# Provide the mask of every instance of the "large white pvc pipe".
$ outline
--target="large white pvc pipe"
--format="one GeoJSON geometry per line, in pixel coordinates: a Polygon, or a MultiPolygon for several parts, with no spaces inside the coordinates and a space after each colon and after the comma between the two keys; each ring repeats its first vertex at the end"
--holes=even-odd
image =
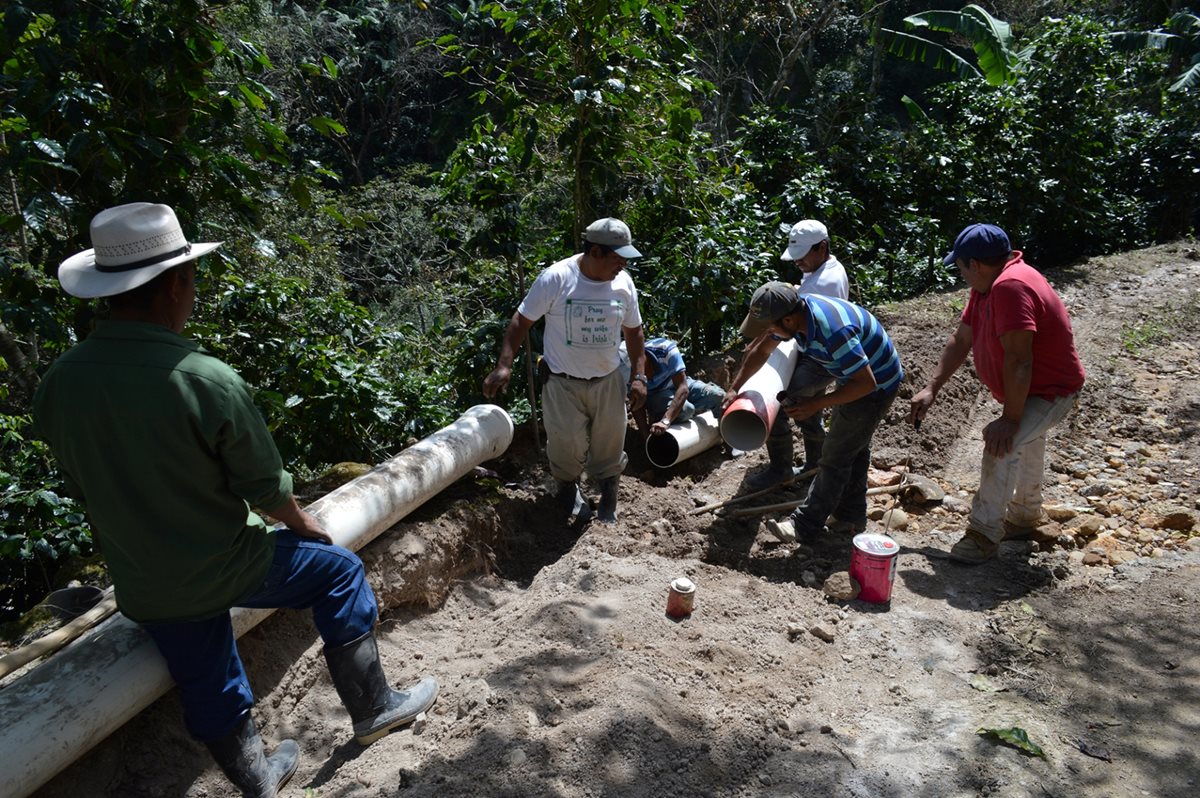
{"type": "Polygon", "coordinates": [[[725,442],[735,449],[749,451],[762,446],[781,407],[777,396],[790,381],[798,359],[798,351],[794,341],[789,340],[779,343],[765,364],[744,383],[738,397],[727,409],[720,421],[720,432],[725,442]]]}
{"type": "Polygon", "coordinates": [[[664,435],[652,435],[646,440],[645,449],[648,458],[654,466],[661,468],[668,468],[712,447],[720,440],[719,423],[711,411],[695,415],[686,422],[678,422],[670,426],[664,435]]]}
{"type": "MultiPolygon", "coordinates": [[[[173,684],[161,657],[147,635],[138,626],[118,613],[69,645],[35,669],[0,690],[0,747],[4,760],[4,776],[0,786],[0,797],[28,795],[167,691],[173,684]]],[[[306,508],[320,519],[335,542],[355,551],[481,462],[496,457],[508,448],[513,436],[513,422],[501,407],[481,404],[468,410],[455,422],[306,508]]],[[[239,636],[273,611],[236,609],[233,614],[235,632],[239,636]]]]}

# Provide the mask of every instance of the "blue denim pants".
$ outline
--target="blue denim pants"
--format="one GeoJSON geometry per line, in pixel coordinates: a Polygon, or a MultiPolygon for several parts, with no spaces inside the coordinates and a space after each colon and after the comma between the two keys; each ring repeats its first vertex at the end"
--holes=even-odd
{"type": "Polygon", "coordinates": [[[895,392],[874,391],[866,396],[832,408],[829,428],[824,443],[817,473],[803,502],[792,514],[797,536],[811,536],[821,533],[830,514],[840,520],[865,525],[867,477],[870,463],[870,444],[875,430],[894,400],[895,392]]]}
{"type": "MultiPolygon", "coordinates": [[[[688,387],[688,397],[675,421],[682,422],[689,420],[696,414],[720,408],[725,396],[725,389],[713,384],[685,377],[688,387]]],[[[675,386],[670,382],[648,396],[645,406],[649,422],[654,423],[662,419],[675,395],[675,386]]]]}
{"type": "MultiPolygon", "coordinates": [[[[273,561],[261,586],[236,604],[247,608],[311,608],[315,625],[327,647],[336,647],[353,641],[372,629],[377,615],[376,599],[365,577],[361,560],[351,550],[305,538],[283,529],[278,533],[273,561]]],[[[142,624],[162,654],[182,696],[185,723],[192,737],[203,742],[219,739],[232,732],[253,704],[253,696],[236,644],[229,611],[212,618],[188,622],[142,624]]]]}

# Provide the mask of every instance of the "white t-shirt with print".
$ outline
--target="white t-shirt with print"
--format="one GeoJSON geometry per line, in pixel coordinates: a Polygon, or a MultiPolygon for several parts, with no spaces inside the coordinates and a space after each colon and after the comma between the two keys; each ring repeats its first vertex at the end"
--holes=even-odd
{"type": "Polygon", "coordinates": [[[799,292],[803,294],[814,294],[848,300],[849,296],[848,277],[845,268],[834,256],[830,255],[822,265],[812,272],[804,275],[798,287],[799,292]]]}
{"type": "Polygon", "coordinates": [[[552,371],[582,378],[604,377],[618,368],[618,347],[622,337],[622,327],[638,327],[642,324],[636,288],[626,271],[621,271],[613,281],[597,282],[584,276],[579,267],[580,253],[551,265],[538,276],[517,311],[532,322],[545,316],[544,355],[552,371]]]}

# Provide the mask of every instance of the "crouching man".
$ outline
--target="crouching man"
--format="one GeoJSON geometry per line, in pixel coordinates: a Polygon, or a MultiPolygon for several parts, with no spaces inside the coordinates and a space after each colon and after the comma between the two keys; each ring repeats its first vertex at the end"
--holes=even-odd
{"type": "MultiPolygon", "coordinates": [[[[645,371],[648,383],[646,404],[632,414],[643,441],[651,435],[664,435],[674,423],[688,421],[697,414],[720,409],[726,395],[725,389],[715,384],[695,379],[688,375],[685,363],[676,341],[669,338],[659,337],[645,341],[645,371]]],[[[620,368],[627,381],[632,373],[624,341],[620,349],[621,361],[620,368]]]]}

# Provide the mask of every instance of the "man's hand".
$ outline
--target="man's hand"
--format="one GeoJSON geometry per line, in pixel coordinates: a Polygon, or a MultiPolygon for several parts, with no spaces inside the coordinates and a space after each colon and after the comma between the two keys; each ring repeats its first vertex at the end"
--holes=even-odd
{"type": "Polygon", "coordinates": [[[724,412],[737,398],[740,394],[738,390],[728,389],[722,402],[722,411],[724,412]]]}
{"type": "Polygon", "coordinates": [[[651,426],[650,431],[652,435],[658,436],[665,435],[670,425],[665,420],[661,420],[656,422],[651,426]]]}
{"type": "Polygon", "coordinates": [[[636,412],[644,407],[647,397],[647,385],[641,380],[633,380],[630,384],[628,390],[628,395],[631,411],[636,412]]]}
{"type": "Polygon", "coordinates": [[[485,379],[483,385],[483,393],[487,398],[491,399],[496,397],[498,393],[507,391],[507,387],[511,378],[511,368],[499,364],[485,379]]]}
{"type": "Polygon", "coordinates": [[[910,409],[909,420],[916,428],[924,418],[935,400],[936,394],[927,386],[914,395],[910,401],[910,409]]]}
{"type": "Polygon", "coordinates": [[[995,457],[1004,457],[1012,451],[1014,438],[1019,429],[1019,422],[1001,417],[990,423],[985,427],[983,434],[986,452],[995,457]]]}
{"type": "Polygon", "coordinates": [[[325,543],[332,544],[332,540],[316,517],[305,511],[301,510],[299,516],[301,522],[296,524],[290,523],[288,525],[289,530],[302,537],[319,540],[325,543]]]}
{"type": "Polygon", "coordinates": [[[781,405],[781,409],[786,413],[789,418],[798,421],[805,419],[813,415],[822,409],[822,406],[816,397],[786,402],[781,405]]]}
{"type": "Polygon", "coordinates": [[[293,496],[289,496],[287,502],[281,507],[270,513],[271,516],[283,522],[288,529],[299,536],[332,544],[332,540],[315,516],[301,509],[293,496]]]}

